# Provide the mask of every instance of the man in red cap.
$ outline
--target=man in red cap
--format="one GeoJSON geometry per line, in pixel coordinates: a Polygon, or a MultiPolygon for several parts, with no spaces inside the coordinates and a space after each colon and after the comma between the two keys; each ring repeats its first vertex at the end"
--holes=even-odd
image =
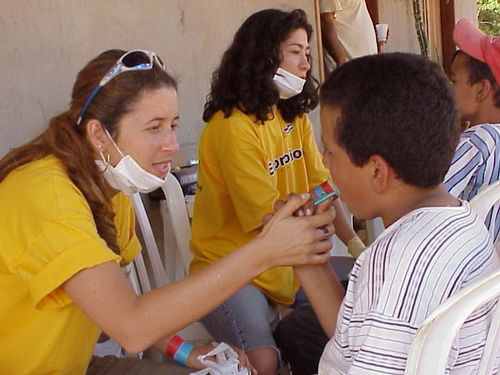
{"type": "MultiPolygon", "coordinates": [[[[483,188],[490,185],[499,180],[500,172],[500,38],[483,34],[470,19],[462,18],[456,25],[454,31],[454,40],[459,48],[453,58],[451,69],[451,79],[455,90],[457,103],[461,118],[465,130],[461,137],[456,153],[445,179],[445,185],[449,192],[461,199],[470,200],[483,188]]],[[[500,226],[500,204],[496,204],[486,217],[486,224],[495,243],[499,240],[500,226]]]]}

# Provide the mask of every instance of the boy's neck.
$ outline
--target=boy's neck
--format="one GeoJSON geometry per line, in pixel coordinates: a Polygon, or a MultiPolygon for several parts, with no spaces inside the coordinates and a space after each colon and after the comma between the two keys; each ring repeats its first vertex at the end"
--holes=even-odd
{"type": "Polygon", "coordinates": [[[393,197],[387,200],[389,203],[385,212],[381,214],[385,227],[387,227],[408,213],[417,209],[427,207],[457,207],[461,205],[460,201],[447,192],[443,184],[440,184],[433,188],[423,188],[407,185],[403,183],[399,189],[393,193],[393,197]]]}
{"type": "Polygon", "coordinates": [[[477,125],[488,123],[492,124],[496,124],[500,123],[500,108],[493,105],[493,103],[488,104],[484,103],[486,105],[482,105],[475,114],[470,120],[470,127],[477,125]]]}

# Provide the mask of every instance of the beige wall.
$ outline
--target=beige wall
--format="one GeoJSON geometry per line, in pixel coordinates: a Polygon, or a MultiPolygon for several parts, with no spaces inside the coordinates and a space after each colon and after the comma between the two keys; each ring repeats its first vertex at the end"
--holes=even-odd
{"type": "MultiPolygon", "coordinates": [[[[420,53],[418,42],[416,36],[413,14],[412,0],[379,0],[379,13],[380,23],[385,23],[389,24],[390,30],[390,36],[389,41],[384,50],[386,52],[393,52],[398,51],[416,53],[420,53]]],[[[455,19],[457,20],[463,17],[467,17],[476,21],[476,13],[477,9],[475,0],[455,0],[455,19]]]]}
{"type": "MultiPolygon", "coordinates": [[[[238,27],[248,15],[259,9],[271,7],[290,9],[301,7],[310,15],[310,22],[314,21],[314,0],[115,0],[0,0],[0,29],[1,33],[0,54],[0,80],[2,87],[0,94],[0,157],[11,148],[26,142],[43,130],[51,117],[66,109],[76,73],[90,59],[103,50],[111,48],[131,49],[136,48],[154,50],[164,59],[169,69],[179,81],[181,122],[178,133],[179,141],[188,158],[195,158],[198,136],[202,126],[201,114],[205,98],[208,92],[211,74],[238,27]]],[[[317,121],[317,114],[313,114],[313,118],[317,121]]]]}
{"type": "Polygon", "coordinates": [[[420,53],[415,31],[414,26],[412,5],[410,0],[379,0],[379,22],[389,24],[390,35],[389,40],[384,49],[385,52],[394,52],[398,51],[403,52],[420,53]]]}
{"type": "MultiPolygon", "coordinates": [[[[112,48],[142,48],[157,51],[167,64],[169,69],[179,81],[181,121],[178,133],[179,141],[186,157],[195,159],[198,136],[203,126],[201,112],[209,88],[210,76],[239,25],[250,14],[259,9],[270,7],[289,9],[301,7],[309,14],[310,21],[314,24],[314,0],[85,0],[0,0],[0,31],[2,36],[0,46],[0,80],[2,87],[0,94],[0,157],[11,148],[26,142],[42,131],[51,117],[65,109],[69,101],[70,90],[77,72],[90,59],[102,50],[112,48]]],[[[411,0],[379,0],[380,22],[389,24],[391,33],[385,51],[419,52],[414,27],[411,0]]],[[[475,2],[471,0],[455,0],[457,19],[462,16],[475,17],[475,2]]],[[[318,110],[310,114],[317,138],[319,133],[318,110]]],[[[311,44],[316,55],[316,37],[311,44]]]]}
{"type": "Polygon", "coordinates": [[[456,0],[455,3],[455,18],[457,21],[461,18],[463,17],[467,17],[474,21],[476,24],[477,22],[477,2],[472,0],[456,0]]]}

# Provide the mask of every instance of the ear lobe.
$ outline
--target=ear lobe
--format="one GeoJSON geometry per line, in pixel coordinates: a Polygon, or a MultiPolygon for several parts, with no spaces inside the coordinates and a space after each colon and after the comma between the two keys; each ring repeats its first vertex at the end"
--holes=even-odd
{"type": "Polygon", "coordinates": [[[492,86],[490,81],[486,79],[484,79],[476,83],[477,87],[476,89],[475,96],[477,101],[480,102],[484,101],[492,90],[492,86]]]}
{"type": "Polygon", "coordinates": [[[97,119],[92,119],[85,124],[87,137],[89,141],[94,147],[97,150],[101,150],[103,146],[107,145],[110,141],[109,138],[104,130],[103,125],[97,119]]]}
{"type": "Polygon", "coordinates": [[[369,160],[371,171],[371,183],[373,191],[377,193],[381,193],[386,190],[388,185],[392,170],[387,161],[382,156],[378,155],[372,155],[369,160]]]}

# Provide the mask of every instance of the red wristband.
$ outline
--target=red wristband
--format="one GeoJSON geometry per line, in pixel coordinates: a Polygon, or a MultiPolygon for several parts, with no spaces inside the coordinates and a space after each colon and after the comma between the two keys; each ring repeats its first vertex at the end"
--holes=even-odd
{"type": "Polygon", "coordinates": [[[168,343],[165,351],[165,355],[171,358],[173,358],[178,349],[184,341],[180,336],[176,335],[171,338],[171,339],[168,343]]]}

